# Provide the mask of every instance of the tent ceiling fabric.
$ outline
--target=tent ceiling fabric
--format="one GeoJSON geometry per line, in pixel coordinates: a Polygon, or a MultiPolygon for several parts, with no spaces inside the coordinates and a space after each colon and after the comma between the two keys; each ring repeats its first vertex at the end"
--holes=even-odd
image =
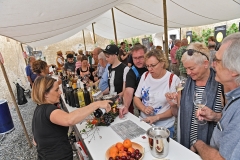
{"type": "MultiPolygon", "coordinates": [[[[26,0],[7,0],[9,1],[0,0],[0,8],[1,12],[0,17],[0,34],[30,45],[36,47],[51,44],[60,41],[73,35],[85,28],[91,29],[91,23],[96,21],[95,28],[95,33],[103,37],[110,39],[114,39],[114,34],[113,30],[112,17],[110,9],[114,7],[116,26],[118,39],[126,38],[139,35],[163,32],[163,21],[162,0],[86,0],[49,0],[45,1],[33,0],[30,1],[26,0]]],[[[200,0],[167,0],[168,25],[169,29],[175,28],[204,25],[239,18],[240,12],[240,0],[200,0]]]]}
{"type": "MultiPolygon", "coordinates": [[[[120,39],[132,37],[145,34],[151,34],[155,33],[162,32],[164,28],[161,26],[150,24],[132,17],[116,9],[114,9],[115,22],[116,26],[117,34],[117,38],[120,39]]],[[[94,30],[96,34],[109,39],[114,39],[114,31],[113,27],[112,14],[111,10],[110,10],[105,13],[92,21],[92,22],[96,22],[94,25],[94,30]]],[[[88,25],[87,29],[92,30],[92,25],[88,25]]]]}
{"type": "Polygon", "coordinates": [[[0,0],[0,12],[1,10],[0,19],[1,20],[0,27],[0,35],[6,36],[14,39],[19,41],[23,43],[31,44],[33,46],[38,46],[47,45],[56,42],[60,41],[73,35],[80,31],[84,28],[89,24],[88,22],[109,10],[111,8],[117,5],[117,4],[123,0],[55,0],[49,0],[45,1],[35,0],[17,0],[19,1],[11,0],[6,1],[4,0],[0,0]]]}

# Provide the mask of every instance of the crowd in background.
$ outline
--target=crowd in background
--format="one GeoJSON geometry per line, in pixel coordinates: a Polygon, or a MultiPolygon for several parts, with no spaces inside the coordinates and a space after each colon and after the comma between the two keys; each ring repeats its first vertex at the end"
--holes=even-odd
{"type": "MultiPolygon", "coordinates": [[[[239,78],[240,70],[238,62],[239,60],[240,33],[231,35],[224,39],[222,45],[217,52],[215,49],[216,45],[214,37],[209,37],[208,46],[202,43],[197,42],[188,44],[187,39],[169,41],[170,61],[160,46],[155,47],[152,42],[149,49],[140,44],[129,45],[130,51],[125,50],[126,43],[122,42],[119,47],[115,45],[107,45],[105,49],[96,48],[91,52],[85,52],[85,56],[81,50],[76,54],[68,52],[65,59],[61,51],[57,51],[56,65],[56,69],[73,72],[82,77],[88,76],[88,80],[98,84],[101,91],[105,94],[112,94],[116,93],[123,97],[124,101],[124,109],[119,112],[119,118],[130,112],[142,119],[146,122],[154,125],[168,128],[170,132],[170,137],[174,137],[174,133],[177,134],[177,141],[186,147],[199,154],[204,159],[238,159],[240,156],[238,150],[240,147],[240,138],[238,133],[239,127],[239,115],[240,109],[238,105],[240,101],[236,101],[239,97],[239,78]],[[202,101],[204,93],[208,99],[201,109],[194,101],[202,101]],[[185,84],[181,90],[177,90],[178,86],[185,77],[185,84]],[[197,121],[208,121],[201,126],[197,121]],[[176,121],[178,126],[173,126],[176,121]]],[[[39,60],[35,61],[34,57],[29,57],[29,65],[26,69],[28,78],[32,86],[34,79],[39,76],[46,76],[49,72],[49,67],[46,62],[39,60]]]]}

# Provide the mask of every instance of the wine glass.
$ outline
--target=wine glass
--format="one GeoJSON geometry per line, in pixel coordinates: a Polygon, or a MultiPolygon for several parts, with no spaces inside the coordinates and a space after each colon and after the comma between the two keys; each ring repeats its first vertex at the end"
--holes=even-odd
{"type": "MultiPolygon", "coordinates": [[[[148,97],[147,106],[152,107],[154,109],[153,104],[154,106],[155,100],[155,94],[151,94],[151,92],[148,97]]],[[[153,112],[151,115],[154,115],[154,110],[153,112]]]]}
{"type": "MultiPolygon", "coordinates": [[[[124,102],[123,97],[119,96],[118,100],[117,101],[117,108],[119,109],[119,113],[121,113],[122,113],[122,111],[125,106],[124,107],[124,102]]],[[[122,120],[125,120],[127,118],[126,115],[121,115],[119,114],[119,118],[122,120]]]]}
{"type": "MultiPolygon", "coordinates": [[[[202,93],[194,91],[194,93],[193,102],[196,108],[195,111],[196,114],[197,110],[201,110],[204,106],[205,108],[205,106],[207,102],[207,96],[205,91],[205,89],[202,93]]],[[[206,120],[199,120],[198,117],[195,116],[195,123],[201,125],[202,125],[206,124],[206,120]]]]}
{"type": "MultiPolygon", "coordinates": [[[[186,82],[187,79],[184,77],[180,76],[179,79],[180,77],[180,81],[175,87],[176,91],[175,91],[177,95],[177,91],[178,92],[184,89],[186,82]]],[[[172,99],[172,102],[176,104],[177,104],[177,100],[176,99],[172,99]]]]}

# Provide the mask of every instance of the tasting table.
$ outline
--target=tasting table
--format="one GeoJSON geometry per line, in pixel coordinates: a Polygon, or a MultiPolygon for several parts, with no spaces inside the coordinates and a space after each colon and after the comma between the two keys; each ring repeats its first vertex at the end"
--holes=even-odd
{"type": "MultiPolygon", "coordinates": [[[[79,123],[74,126],[75,132],[77,136],[83,143],[88,153],[89,158],[95,160],[105,160],[105,154],[108,148],[114,144],[118,142],[122,142],[123,140],[110,126],[106,127],[107,126],[98,126],[99,132],[98,130],[99,134],[95,132],[95,138],[92,138],[92,136],[87,137],[86,134],[80,134],[80,131],[85,128],[85,126],[86,122],[83,122],[79,123]],[[91,138],[91,142],[89,144],[89,142],[91,138]],[[100,134],[101,138],[99,136],[100,134]]],[[[148,143],[148,139],[146,134],[145,134],[131,140],[132,141],[137,143],[141,145],[144,149],[145,150],[143,160],[202,160],[199,156],[172,139],[170,139],[168,156],[162,159],[160,159],[156,158],[151,155],[150,150],[148,143]],[[147,137],[144,140],[143,136],[147,137]]],[[[120,123],[127,120],[131,120],[132,121],[145,130],[147,130],[152,127],[148,124],[142,121],[137,117],[130,113],[128,113],[125,120],[121,120],[118,116],[111,125],[113,125],[117,123],[120,123]]],[[[65,103],[65,101],[63,95],[61,95],[62,105],[63,109],[68,112],[71,112],[77,109],[72,107],[65,103]]]]}

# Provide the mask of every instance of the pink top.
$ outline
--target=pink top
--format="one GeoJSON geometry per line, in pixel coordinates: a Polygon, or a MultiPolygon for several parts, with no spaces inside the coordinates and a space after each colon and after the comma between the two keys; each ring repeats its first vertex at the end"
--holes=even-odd
{"type": "Polygon", "coordinates": [[[76,67],[75,66],[75,71],[79,68],[81,67],[81,61],[77,61],[75,65],[76,67]]]}
{"type": "Polygon", "coordinates": [[[175,45],[174,46],[170,52],[171,59],[171,63],[174,64],[178,63],[177,62],[175,58],[177,50],[180,48],[175,45]]]}

